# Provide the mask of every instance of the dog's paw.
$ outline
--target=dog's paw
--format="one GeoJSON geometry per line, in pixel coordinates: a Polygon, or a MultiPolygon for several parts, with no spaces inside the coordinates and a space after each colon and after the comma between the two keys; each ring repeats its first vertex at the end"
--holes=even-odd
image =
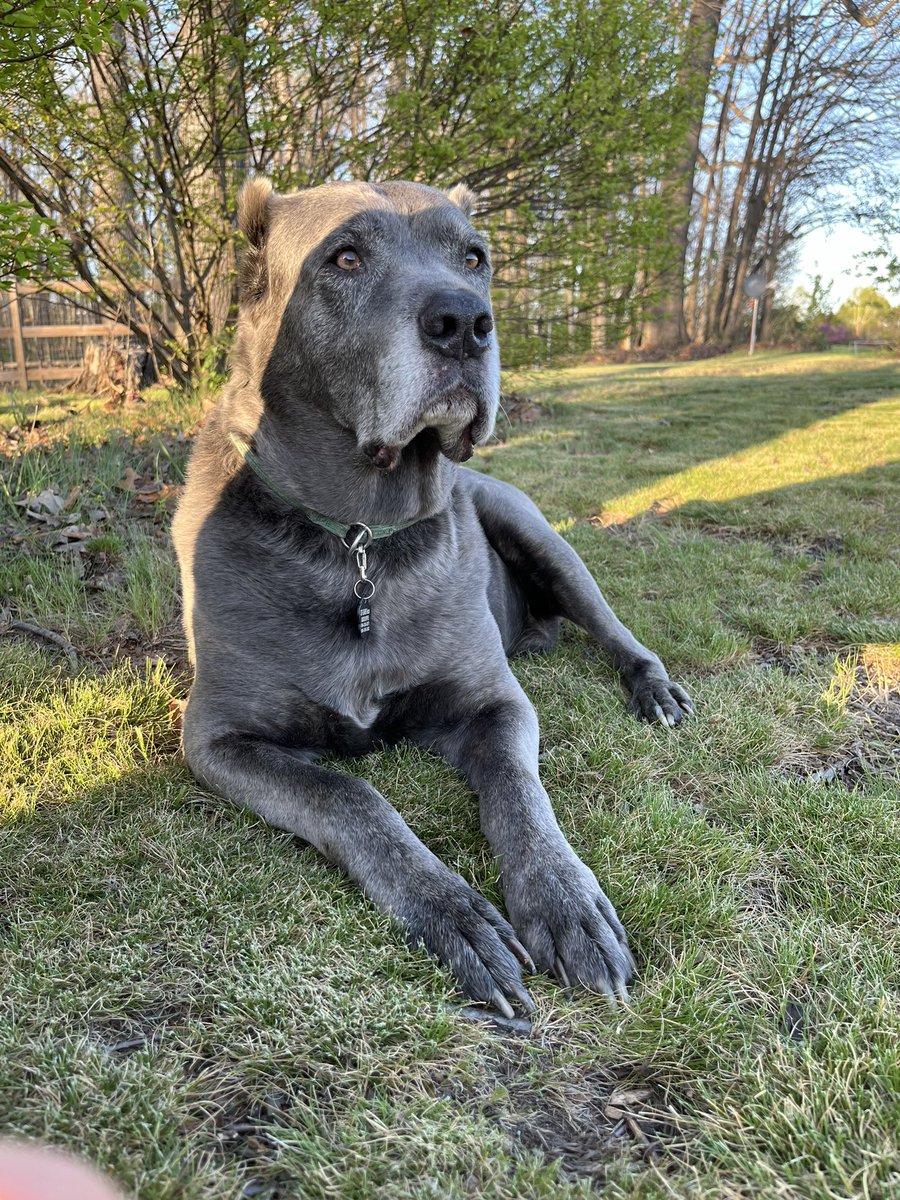
{"type": "Polygon", "coordinates": [[[406,928],[408,942],[413,946],[423,945],[450,970],[466,996],[486,1003],[510,1019],[514,1016],[513,1004],[527,1012],[534,1012],[534,1004],[522,982],[522,965],[534,971],[534,964],[510,925],[491,904],[470,887],[461,877],[447,869],[431,871],[414,881],[395,912],[406,928]]]}
{"type": "Polygon", "coordinates": [[[539,968],[554,976],[566,987],[576,985],[627,1000],[627,986],[633,977],[635,966],[626,935],[613,907],[586,866],[565,843],[561,848],[552,848],[530,865],[517,864],[504,874],[506,908],[514,927],[539,968]]]}
{"type": "Polygon", "coordinates": [[[661,664],[650,663],[636,669],[626,681],[631,694],[629,709],[639,719],[660,723],[668,728],[677,725],[687,716],[695,716],[695,710],[690,697],[683,687],[671,681],[661,664]]]}

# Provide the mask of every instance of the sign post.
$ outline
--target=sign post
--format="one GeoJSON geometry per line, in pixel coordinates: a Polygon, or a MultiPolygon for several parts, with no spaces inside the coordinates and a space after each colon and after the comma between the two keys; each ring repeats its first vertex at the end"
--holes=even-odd
{"type": "Polygon", "coordinates": [[[756,345],[758,310],[759,301],[767,289],[767,284],[764,273],[760,270],[756,270],[747,276],[744,282],[743,289],[745,293],[752,301],[752,313],[749,355],[754,353],[756,345]]]}

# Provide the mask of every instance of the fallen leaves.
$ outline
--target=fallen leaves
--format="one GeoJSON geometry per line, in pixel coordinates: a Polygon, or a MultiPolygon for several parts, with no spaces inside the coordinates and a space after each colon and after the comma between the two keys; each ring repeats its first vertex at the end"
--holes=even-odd
{"type": "Polygon", "coordinates": [[[137,482],[140,478],[139,474],[130,466],[125,469],[122,477],[115,486],[120,490],[128,492],[133,492],[136,490],[137,482]]]}
{"type": "Polygon", "coordinates": [[[115,485],[119,490],[133,494],[135,501],[140,504],[150,505],[162,501],[168,511],[172,511],[182,490],[180,486],[169,484],[157,478],[146,478],[137,473],[132,467],[126,467],[122,477],[115,485]]]}
{"type": "Polygon", "coordinates": [[[4,431],[0,430],[0,449],[10,454],[47,445],[49,440],[49,430],[53,425],[49,426],[44,422],[35,418],[25,430],[17,424],[4,431]]]}
{"type": "Polygon", "coordinates": [[[138,503],[145,504],[151,504],[162,501],[168,511],[173,511],[182,490],[180,486],[172,485],[158,481],[154,481],[141,487],[137,492],[135,498],[138,503]]]}
{"type": "Polygon", "coordinates": [[[50,523],[63,511],[65,501],[56,488],[48,488],[36,496],[29,495],[14,501],[15,505],[25,509],[24,515],[30,519],[50,523]]]}
{"type": "Polygon", "coordinates": [[[100,531],[100,525],[110,519],[110,513],[105,507],[98,505],[85,511],[72,511],[82,492],[81,486],[72,486],[64,497],[57,487],[52,486],[35,495],[27,495],[15,500],[13,504],[22,509],[27,522],[33,522],[42,527],[36,530],[28,527],[15,529],[11,537],[12,544],[21,544],[24,540],[37,538],[46,546],[56,552],[73,552],[79,556],[85,543],[96,537],[100,531]]]}
{"type": "MultiPolygon", "coordinates": [[[[84,491],[84,485],[72,485],[64,495],[56,485],[52,485],[35,494],[27,494],[14,500],[14,505],[21,510],[27,524],[10,532],[13,544],[20,544],[27,538],[37,538],[54,551],[80,553],[83,545],[102,533],[101,526],[112,519],[111,511],[104,505],[88,499],[80,505],[84,491]],[[36,530],[33,525],[43,527],[36,530]]],[[[153,477],[144,477],[128,466],[114,488],[130,494],[135,504],[146,510],[160,504],[167,513],[173,512],[183,488],[153,477]]],[[[135,515],[152,517],[154,512],[137,509],[135,515]]]]}
{"type": "Polygon", "coordinates": [[[604,1109],[604,1115],[611,1120],[616,1121],[632,1116],[633,1110],[644,1104],[652,1094],[649,1088],[636,1088],[635,1089],[617,1090],[611,1094],[604,1109]]]}

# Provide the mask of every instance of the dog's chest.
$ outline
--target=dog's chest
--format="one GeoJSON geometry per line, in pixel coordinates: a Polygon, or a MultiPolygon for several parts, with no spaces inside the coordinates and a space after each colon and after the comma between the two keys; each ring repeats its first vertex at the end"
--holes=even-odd
{"type": "MultiPolygon", "coordinates": [[[[387,695],[416,685],[415,675],[390,641],[390,632],[383,623],[363,639],[351,625],[355,620],[355,610],[329,629],[323,621],[315,636],[316,650],[315,655],[303,654],[303,669],[296,681],[305,699],[339,714],[363,728],[369,728],[376,722],[387,695]]],[[[373,610],[373,618],[377,622],[377,610],[373,610]]]]}
{"type": "Polygon", "coordinates": [[[367,730],[376,723],[387,699],[449,674],[461,646],[487,610],[481,596],[460,596],[456,587],[406,573],[399,579],[391,579],[382,572],[373,575],[376,586],[369,602],[367,636],[360,630],[361,616],[353,590],[353,580],[343,580],[332,596],[318,596],[313,606],[305,603],[297,605],[295,631],[296,645],[294,681],[306,700],[327,708],[367,730]]]}

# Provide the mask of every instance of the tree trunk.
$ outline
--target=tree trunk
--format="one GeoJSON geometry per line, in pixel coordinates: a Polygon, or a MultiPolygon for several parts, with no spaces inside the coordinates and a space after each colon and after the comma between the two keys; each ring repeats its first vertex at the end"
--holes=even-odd
{"type": "Polygon", "coordinates": [[[67,387],[70,391],[87,392],[115,403],[122,403],[136,394],[141,382],[144,354],[133,349],[119,339],[105,339],[88,342],[85,348],[79,374],[67,387]]]}
{"type": "Polygon", "coordinates": [[[686,91],[693,93],[692,110],[685,140],[684,153],[671,176],[662,183],[661,191],[673,216],[670,234],[671,263],[658,281],[661,293],[643,326],[642,345],[670,349],[686,342],[683,294],[695,171],[708,86],[722,10],[722,0],[691,0],[684,59],[679,82],[686,91]]]}

